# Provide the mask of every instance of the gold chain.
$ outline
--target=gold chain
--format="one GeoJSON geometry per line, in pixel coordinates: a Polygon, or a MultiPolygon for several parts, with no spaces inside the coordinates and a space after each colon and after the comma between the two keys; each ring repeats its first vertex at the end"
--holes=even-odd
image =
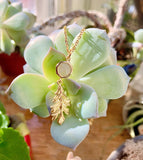
{"type": "Polygon", "coordinates": [[[81,38],[85,30],[84,28],[83,28],[78,36],[76,41],[74,45],[73,45],[71,49],[69,49],[69,47],[67,35],[67,28],[68,27],[64,26],[64,30],[65,40],[66,49],[68,54],[66,58],[67,61],[70,61],[71,56],[73,52],[74,52],[76,48],[79,43],[79,41],[81,38]]]}
{"type": "MultiPolygon", "coordinates": [[[[60,125],[64,122],[65,119],[64,114],[64,112],[67,116],[69,113],[69,108],[68,108],[70,105],[70,99],[68,98],[67,97],[64,90],[62,86],[62,78],[61,78],[57,81],[58,87],[58,88],[53,99],[53,103],[54,103],[51,107],[50,105],[51,111],[52,120],[58,119],[57,120],[60,125]]],[[[70,50],[69,47],[67,35],[67,28],[65,25],[64,29],[65,41],[66,49],[68,54],[66,58],[66,61],[70,62],[71,56],[72,54],[75,50],[85,30],[86,29],[82,29],[80,33],[77,38],[76,42],[75,43],[70,50]]]]}

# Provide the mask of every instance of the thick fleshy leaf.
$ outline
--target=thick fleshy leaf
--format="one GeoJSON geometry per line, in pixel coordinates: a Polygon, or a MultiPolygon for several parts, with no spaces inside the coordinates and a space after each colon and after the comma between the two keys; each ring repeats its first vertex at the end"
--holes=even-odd
{"type": "Polygon", "coordinates": [[[7,9],[8,5],[8,1],[6,0],[0,0],[0,22],[3,21],[4,15],[7,9]]]}
{"type": "Polygon", "coordinates": [[[89,72],[88,74],[93,72],[99,69],[109,65],[117,65],[117,57],[115,49],[111,48],[110,54],[108,56],[104,63],[97,68],[89,72]]]}
{"type": "Polygon", "coordinates": [[[141,29],[137,30],[134,34],[134,37],[136,41],[143,43],[143,29],[141,29]]]}
{"type": "Polygon", "coordinates": [[[99,104],[98,102],[99,105],[98,110],[98,116],[101,117],[105,117],[106,115],[108,105],[108,101],[105,99],[99,97],[98,100],[99,104]]]}
{"type": "Polygon", "coordinates": [[[20,31],[26,29],[26,28],[28,25],[30,20],[28,16],[24,12],[20,12],[16,14],[11,17],[5,21],[4,20],[3,26],[8,29],[12,29],[18,31],[20,31]]]}
{"type": "Polygon", "coordinates": [[[29,25],[28,23],[27,29],[30,29],[32,27],[36,20],[36,16],[28,11],[25,10],[24,13],[28,16],[30,20],[29,21],[29,25]]]}
{"type": "Polygon", "coordinates": [[[117,63],[117,57],[115,49],[111,48],[111,50],[107,58],[104,63],[100,66],[98,67],[100,68],[110,65],[116,65],[117,63]]]}
{"type": "Polygon", "coordinates": [[[67,117],[66,118],[63,124],[61,125],[58,124],[57,121],[53,121],[52,123],[51,130],[51,134],[54,139],[54,140],[63,145],[74,149],[82,142],[87,135],[89,131],[89,125],[87,120],[85,119],[78,119],[74,116],[71,115],[67,117]]]}
{"type": "Polygon", "coordinates": [[[39,116],[44,118],[49,117],[49,112],[46,104],[44,103],[31,109],[31,111],[39,116]]]}
{"type": "Polygon", "coordinates": [[[57,35],[60,33],[61,29],[59,29],[52,32],[53,33],[48,34],[48,37],[53,41],[51,42],[55,42],[57,35]]]}
{"type": "Polygon", "coordinates": [[[63,79],[63,85],[65,88],[69,96],[70,95],[76,95],[79,90],[81,87],[81,85],[75,81],[71,79],[63,79]]]}
{"type": "Polygon", "coordinates": [[[97,95],[93,88],[90,87],[84,84],[80,84],[81,86],[81,87],[78,92],[75,96],[70,96],[71,101],[71,105],[73,109],[73,110],[76,115],[77,116],[84,119],[89,118],[94,118],[98,117],[98,102],[97,95]]]}
{"type": "Polygon", "coordinates": [[[121,67],[114,65],[110,65],[93,72],[80,79],[79,82],[81,82],[87,84],[93,88],[94,88],[98,96],[102,98],[109,99],[115,99],[120,97],[124,95],[127,89],[128,85],[130,79],[126,73],[121,67]]]}
{"type": "Polygon", "coordinates": [[[25,47],[28,42],[29,42],[29,38],[26,32],[27,31],[22,30],[20,31],[16,31],[12,29],[7,29],[7,31],[12,40],[14,40],[17,45],[21,47],[25,47]]]}
{"type": "Polygon", "coordinates": [[[50,82],[54,82],[58,80],[60,77],[57,75],[56,70],[56,66],[59,62],[63,61],[67,60],[66,59],[65,55],[59,52],[51,47],[48,52],[48,53],[45,57],[43,61],[43,73],[50,82]]]}
{"type": "Polygon", "coordinates": [[[8,53],[9,54],[13,52],[15,48],[14,46],[14,42],[13,44],[7,33],[5,30],[0,30],[1,34],[0,32],[1,37],[0,42],[0,47],[2,51],[8,53]]]}
{"type": "Polygon", "coordinates": [[[50,92],[47,93],[46,98],[46,104],[48,108],[49,112],[51,112],[51,110],[50,106],[54,105],[53,104],[53,99],[55,95],[54,93],[50,91],[50,92]]]}
{"type": "Polygon", "coordinates": [[[48,86],[49,84],[48,80],[42,76],[37,74],[29,74],[31,73],[23,74],[14,79],[9,88],[8,87],[8,92],[11,98],[19,105],[24,108],[33,108],[39,105],[40,105],[45,102],[46,95],[49,90],[48,86]]]}
{"type": "Polygon", "coordinates": [[[25,49],[24,54],[25,59],[29,66],[35,70],[40,73],[42,73],[42,65],[44,58],[48,52],[50,48],[50,47],[54,48],[54,46],[51,40],[46,36],[37,36],[37,37],[32,39],[28,44],[25,49]]]}
{"type": "Polygon", "coordinates": [[[29,148],[24,140],[24,139],[20,134],[19,132],[11,128],[2,128],[4,129],[0,129],[0,141],[1,139],[0,146],[0,160],[30,160],[29,152],[29,148]]]}
{"type": "Polygon", "coordinates": [[[26,63],[23,67],[24,71],[24,73],[28,73],[41,74],[39,73],[33,69],[27,64],[26,63]]]}
{"type": "MultiPolygon", "coordinates": [[[[71,79],[78,79],[80,78],[92,70],[100,66],[107,58],[110,53],[111,48],[109,39],[105,31],[100,29],[94,28],[89,28],[91,29],[87,29],[83,34],[76,48],[75,52],[72,53],[71,60],[71,64],[73,68],[73,71],[71,75],[71,79]]],[[[74,40],[72,45],[76,42],[78,35],[77,35],[74,40]]]]}
{"type": "Polygon", "coordinates": [[[13,6],[11,5],[9,5],[5,14],[5,19],[7,19],[11,17],[17,13],[19,12],[19,10],[13,6]]]}
{"type": "MultiPolygon", "coordinates": [[[[56,35],[55,43],[56,49],[61,52],[65,54],[66,56],[67,54],[65,42],[65,39],[64,30],[61,30],[57,36],[56,35]]],[[[67,27],[68,32],[67,30],[67,36],[69,47],[69,49],[71,45],[73,40],[77,34],[81,31],[82,28],[78,25],[74,23],[74,24],[71,25],[67,27]]]]}
{"type": "Polygon", "coordinates": [[[14,2],[10,4],[18,10],[20,11],[18,12],[22,11],[22,3],[20,2],[14,2]]]}

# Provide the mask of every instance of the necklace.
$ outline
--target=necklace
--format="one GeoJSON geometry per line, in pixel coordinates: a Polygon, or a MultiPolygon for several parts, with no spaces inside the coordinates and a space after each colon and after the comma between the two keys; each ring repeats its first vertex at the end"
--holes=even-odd
{"type": "Polygon", "coordinates": [[[57,81],[58,87],[58,88],[53,99],[53,103],[54,103],[51,107],[50,105],[51,111],[52,120],[58,119],[57,120],[57,122],[61,125],[62,125],[65,119],[65,118],[64,114],[69,115],[69,107],[71,103],[69,98],[67,97],[65,92],[62,86],[62,80],[63,78],[67,78],[71,75],[72,71],[72,67],[70,63],[72,53],[76,50],[77,45],[79,44],[79,40],[80,40],[85,30],[86,29],[82,29],[78,36],[76,41],[74,45],[73,45],[70,50],[69,47],[67,35],[67,28],[68,27],[64,26],[64,30],[65,40],[66,50],[68,54],[66,57],[66,61],[62,61],[57,64],[56,69],[56,71],[57,75],[61,78],[57,81]]]}

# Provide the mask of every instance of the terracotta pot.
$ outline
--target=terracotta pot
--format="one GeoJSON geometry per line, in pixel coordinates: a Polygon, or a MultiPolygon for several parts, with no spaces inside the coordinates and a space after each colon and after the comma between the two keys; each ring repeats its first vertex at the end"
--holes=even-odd
{"type": "Polygon", "coordinates": [[[23,65],[26,63],[24,59],[19,53],[20,52],[15,52],[11,53],[11,55],[9,55],[5,53],[0,53],[0,65],[4,73],[8,75],[9,76],[18,76],[18,75],[23,73],[23,65]]]}
{"type": "MultiPolygon", "coordinates": [[[[124,143],[115,150],[111,153],[107,159],[108,160],[116,160],[116,159],[120,160],[121,156],[122,156],[122,152],[125,146],[125,143],[124,143]]],[[[136,137],[132,139],[135,143],[141,140],[142,142],[143,138],[143,135],[139,135],[141,136],[136,136],[136,137]]]]}

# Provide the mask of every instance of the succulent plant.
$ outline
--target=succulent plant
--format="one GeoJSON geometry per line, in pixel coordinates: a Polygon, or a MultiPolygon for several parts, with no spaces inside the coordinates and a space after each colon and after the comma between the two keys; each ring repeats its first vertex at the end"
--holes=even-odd
{"type": "Polygon", "coordinates": [[[143,43],[143,29],[138,29],[134,34],[135,41],[137,41],[143,43]]]}
{"type": "Polygon", "coordinates": [[[25,47],[29,40],[29,37],[27,33],[27,29],[30,29],[34,23],[36,19],[36,18],[33,14],[28,11],[24,10],[22,10],[22,4],[17,2],[11,3],[7,0],[0,0],[0,52],[4,52],[9,54],[15,50],[15,47],[16,45],[20,47],[25,47]]]}
{"type": "Polygon", "coordinates": [[[24,67],[25,73],[13,80],[7,92],[15,102],[23,108],[28,109],[42,117],[47,117],[51,115],[52,119],[51,132],[52,137],[59,143],[71,148],[76,148],[87,135],[90,127],[88,119],[97,118],[102,116],[106,116],[107,105],[109,99],[115,99],[120,97],[125,94],[130,79],[123,69],[119,66],[116,65],[116,51],[111,47],[109,38],[104,30],[93,28],[82,30],[80,26],[73,24],[60,31],[53,42],[51,40],[48,36],[38,36],[32,39],[26,47],[24,53],[24,57],[27,63],[24,67]]]}

